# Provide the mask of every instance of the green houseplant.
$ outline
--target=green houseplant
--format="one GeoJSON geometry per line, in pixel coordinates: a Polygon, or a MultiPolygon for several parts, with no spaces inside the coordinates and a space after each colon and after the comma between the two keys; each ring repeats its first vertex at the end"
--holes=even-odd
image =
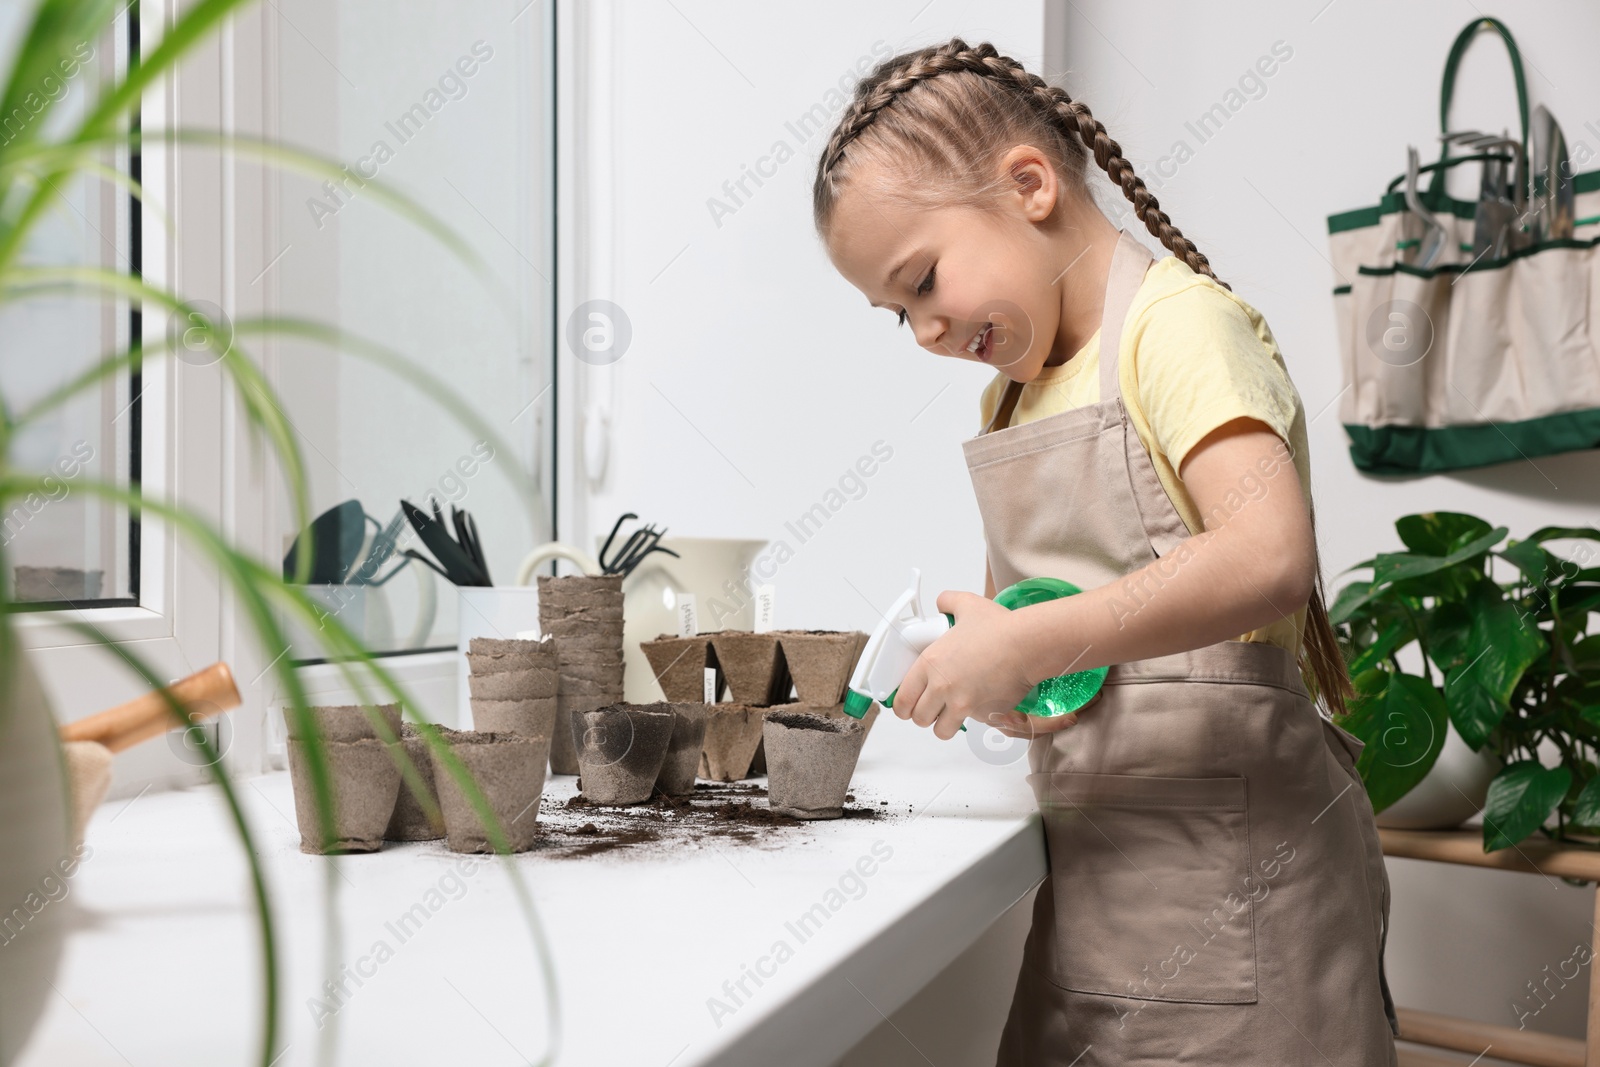
{"type": "Polygon", "coordinates": [[[1382,811],[1414,787],[1431,770],[1450,729],[1475,751],[1493,751],[1504,764],[1489,786],[1483,813],[1484,851],[1509,847],[1541,829],[1548,837],[1569,840],[1600,827],[1600,634],[1586,634],[1589,612],[1600,606],[1600,568],[1583,566],[1595,556],[1600,530],[1547,526],[1520,540],[1507,540],[1509,530],[1464,513],[1433,512],[1401,517],[1395,527],[1406,550],[1384,553],[1348,569],[1370,571],[1372,577],[1343,586],[1330,610],[1357,692],[1340,724],[1367,743],[1358,765],[1376,811],[1382,811]],[[1415,642],[1422,673],[1403,670],[1398,654],[1415,642]],[[1577,549],[1558,555],[1543,545],[1547,541],[1578,541],[1577,549]],[[1540,757],[1540,745],[1553,746],[1560,758],[1540,757]]]}
{"type": "MultiPolygon", "coordinates": [[[[106,166],[107,154],[119,146],[151,153],[182,144],[207,146],[330,180],[342,177],[338,163],[280,145],[219,131],[175,130],[143,145],[134,116],[142,93],[249,0],[197,0],[182,7],[158,42],[88,103],[85,116],[62,131],[46,121],[59,98],[59,66],[82,42],[99,40],[127,5],[110,0],[38,0],[25,20],[22,41],[8,69],[0,69],[0,117],[18,116],[0,139],[0,306],[62,294],[127,299],[146,312],[170,315],[184,322],[183,346],[210,345],[244,421],[268,447],[287,486],[299,529],[309,520],[309,493],[300,454],[275,393],[247,350],[252,342],[270,336],[293,336],[381,366],[405,379],[506,457],[511,483],[526,495],[531,491],[508,446],[460,395],[401,355],[321,323],[268,316],[220,324],[181,294],[134,275],[88,266],[37,263],[30,260],[30,239],[63,184],[82,174],[117,183],[143,202],[145,194],[137,181],[106,166]]],[[[9,586],[0,582],[0,914],[9,915],[68,850],[65,785],[55,719],[21,646],[9,586]]],[[[82,476],[73,489],[126,507],[132,515],[158,519],[217,568],[262,649],[286,648],[285,617],[304,624],[367,707],[380,736],[395,740],[375,706],[395,701],[415,720],[415,703],[387,669],[303,592],[313,560],[301,552],[296,574],[286,579],[279,561],[254,557],[182,505],[142,495],[136,487],[82,476]]],[[[50,392],[19,407],[0,385],[0,514],[50,491],[49,474],[19,467],[13,447],[20,433],[77,396],[147,361],[171,357],[171,341],[137,337],[50,392]]],[[[0,954],[0,1067],[10,1062],[27,1039],[54,970],[63,934],[60,907],[43,910],[0,954]]],[[[250,871],[260,943],[262,1009],[256,1059],[265,1067],[282,1056],[280,963],[271,888],[230,775],[207,734],[191,728],[238,833],[250,871]]],[[[465,766],[425,723],[422,733],[483,820],[511,879],[542,971],[548,1044],[542,1063],[553,1062],[559,1048],[559,1008],[545,938],[526,883],[510,855],[506,833],[465,766]]],[[[311,736],[310,761],[325,836],[333,837],[332,795],[326,756],[306,695],[289,658],[280,656],[270,666],[300,733],[311,736]]],[[[489,285],[486,268],[458,237],[423,208],[373,179],[365,188],[372,199],[426,230],[489,285]]],[[[65,621],[153,689],[164,682],[132,646],[114,643],[92,621],[65,621]]],[[[327,860],[325,962],[331,971],[339,958],[337,857],[327,860]]],[[[389,750],[422,805],[436,812],[403,745],[389,750]]],[[[334,1047],[336,1020],[323,1030],[324,1053],[334,1047]]],[[[189,725],[183,708],[173,701],[174,726],[189,725]]],[[[5,545],[0,543],[0,573],[10,573],[5,545]]]]}

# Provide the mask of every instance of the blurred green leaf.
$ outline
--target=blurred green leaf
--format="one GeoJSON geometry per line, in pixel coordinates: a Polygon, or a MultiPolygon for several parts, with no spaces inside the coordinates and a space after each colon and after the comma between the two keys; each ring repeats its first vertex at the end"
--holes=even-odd
{"type": "Polygon", "coordinates": [[[1575,824],[1590,828],[1600,827],[1600,777],[1592,777],[1584,786],[1573,803],[1571,819],[1575,824]]]}
{"type": "Polygon", "coordinates": [[[1447,728],[1447,709],[1437,689],[1422,678],[1406,674],[1389,673],[1384,687],[1376,693],[1360,693],[1351,703],[1351,712],[1339,724],[1366,743],[1357,765],[1375,811],[1382,811],[1408,792],[1430,771],[1443,745],[1447,728]]]}
{"type": "Polygon", "coordinates": [[[1567,767],[1547,768],[1534,761],[1523,761],[1506,765],[1490,784],[1483,815],[1483,839],[1486,852],[1514,845],[1538,830],[1553,813],[1565,794],[1572,779],[1571,771],[1567,767]]]}
{"type": "Polygon", "coordinates": [[[1473,539],[1443,556],[1421,555],[1410,553],[1386,553],[1378,555],[1374,568],[1375,581],[1381,583],[1397,582],[1429,575],[1482,555],[1507,535],[1508,527],[1498,527],[1473,539]]]}
{"type": "Polygon", "coordinates": [[[1414,553],[1440,557],[1447,556],[1462,545],[1482,537],[1491,531],[1490,523],[1474,516],[1452,512],[1430,512],[1405,516],[1396,521],[1395,526],[1403,544],[1414,553]]]}
{"type": "Polygon", "coordinates": [[[1410,621],[1402,616],[1388,623],[1370,646],[1360,652],[1349,665],[1349,670],[1353,673],[1366,670],[1381,664],[1396,650],[1412,640],[1415,636],[1410,621]]]}
{"type": "Polygon", "coordinates": [[[1370,582],[1353,582],[1341,588],[1328,610],[1331,623],[1335,625],[1347,621],[1375,595],[1375,584],[1370,582]]]}
{"type": "Polygon", "coordinates": [[[1600,530],[1588,527],[1545,526],[1536,531],[1524,540],[1537,543],[1553,539],[1581,539],[1595,541],[1600,541],[1600,530]]]}
{"type": "Polygon", "coordinates": [[[1510,562],[1522,572],[1531,584],[1538,586],[1543,585],[1549,575],[1555,559],[1550,553],[1531,540],[1523,540],[1512,543],[1496,554],[1510,562]]]}

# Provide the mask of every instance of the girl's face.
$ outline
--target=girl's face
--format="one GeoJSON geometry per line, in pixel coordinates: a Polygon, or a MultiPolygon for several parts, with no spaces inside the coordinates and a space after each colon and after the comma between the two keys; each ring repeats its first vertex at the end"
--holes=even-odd
{"type": "Polygon", "coordinates": [[[1052,352],[1060,321],[1060,253],[1048,226],[1059,185],[1047,166],[1017,181],[1017,191],[1006,193],[995,211],[964,207],[933,209],[902,205],[873,192],[874,180],[854,181],[836,204],[829,255],[839,272],[875,306],[885,308],[911,329],[918,344],[934,354],[986,363],[1020,383],[1034,380],[1052,352]]]}

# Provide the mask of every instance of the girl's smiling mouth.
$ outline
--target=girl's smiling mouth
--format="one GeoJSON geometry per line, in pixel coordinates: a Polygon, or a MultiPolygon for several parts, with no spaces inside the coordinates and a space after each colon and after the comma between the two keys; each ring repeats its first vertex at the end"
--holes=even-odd
{"type": "Polygon", "coordinates": [[[987,323],[974,336],[966,346],[965,351],[976,355],[980,361],[987,362],[992,354],[992,339],[994,328],[994,323],[987,323]]]}

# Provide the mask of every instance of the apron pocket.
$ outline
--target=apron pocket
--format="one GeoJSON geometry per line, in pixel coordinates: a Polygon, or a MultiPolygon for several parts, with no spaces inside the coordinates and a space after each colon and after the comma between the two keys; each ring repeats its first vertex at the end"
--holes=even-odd
{"type": "Polygon", "coordinates": [[[1251,877],[1245,777],[1189,778],[1056,772],[1028,775],[1041,809],[1050,862],[1048,889],[1053,895],[1055,925],[1043,962],[1050,980],[1069,990],[1139,999],[1196,1003],[1240,1004],[1257,1002],[1255,942],[1252,897],[1259,899],[1262,884],[1251,877]]]}

